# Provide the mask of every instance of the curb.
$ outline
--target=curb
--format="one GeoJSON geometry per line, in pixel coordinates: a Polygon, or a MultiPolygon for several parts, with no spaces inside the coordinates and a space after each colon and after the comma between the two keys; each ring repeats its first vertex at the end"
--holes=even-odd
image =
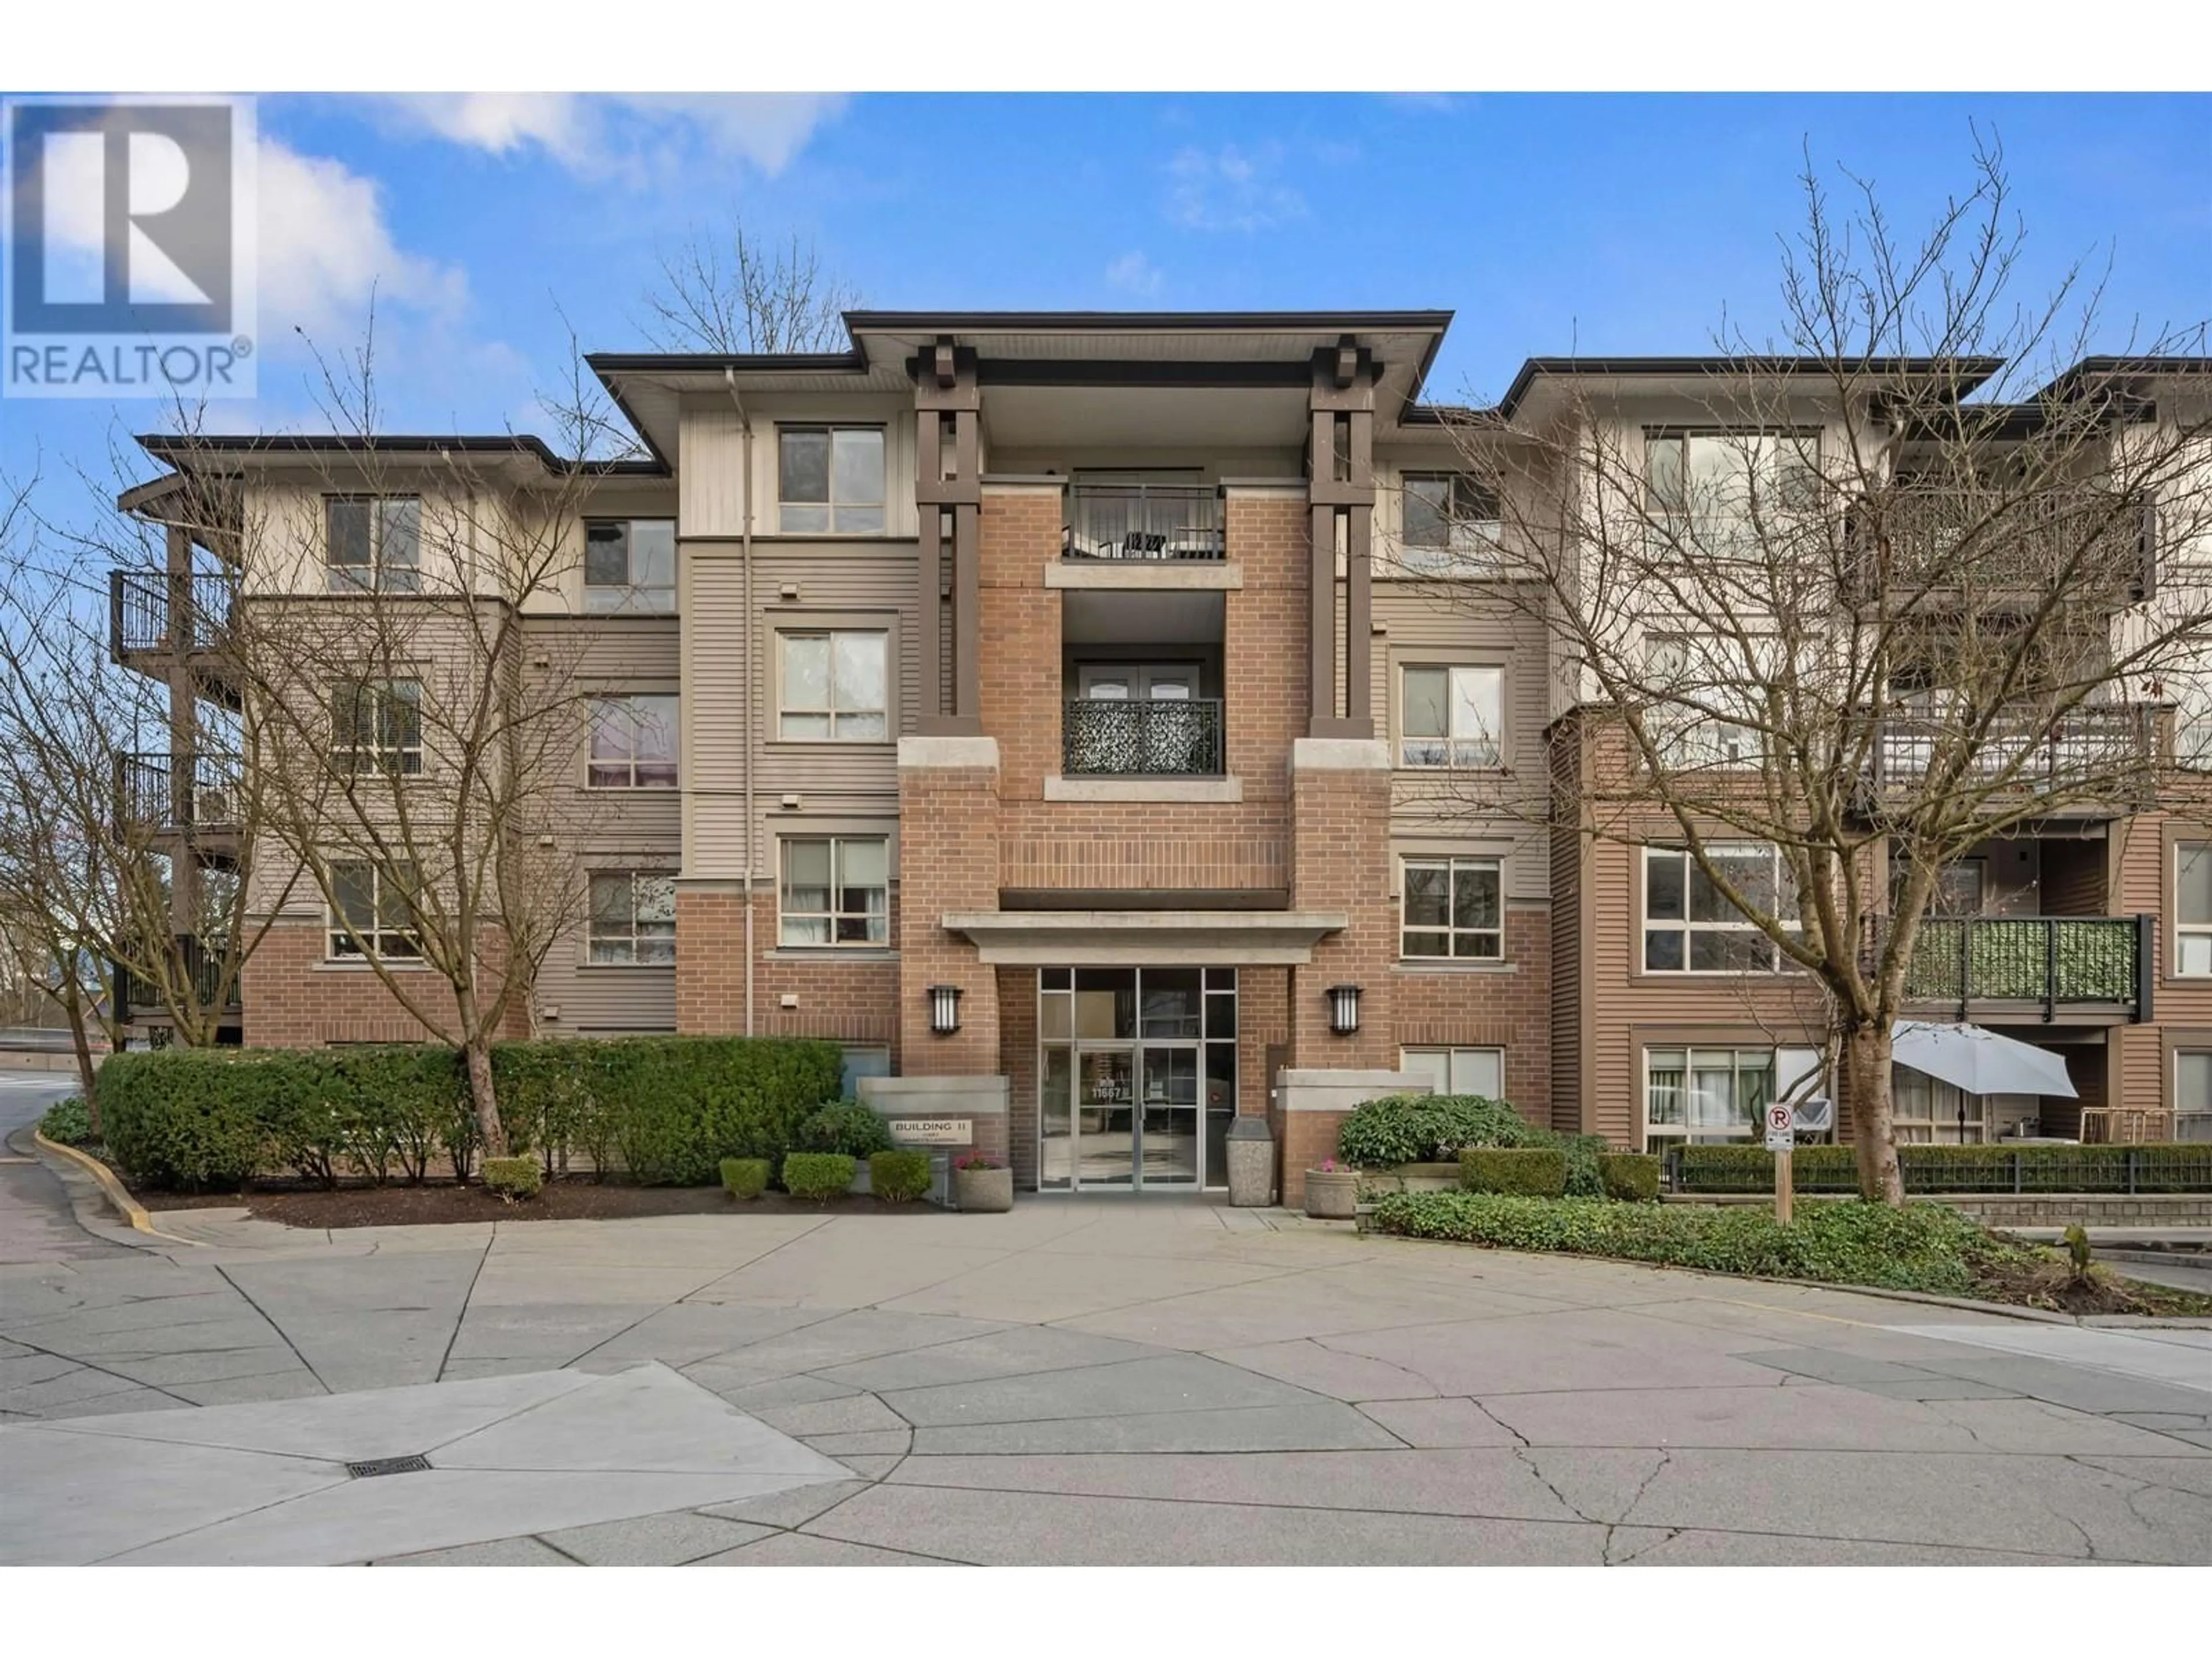
{"type": "Polygon", "coordinates": [[[51,1140],[34,1128],[32,1133],[33,1143],[44,1152],[58,1156],[76,1165],[93,1178],[105,1198],[124,1222],[137,1231],[174,1243],[200,1248],[200,1242],[165,1233],[153,1225],[149,1212],[135,1200],[106,1164],[76,1148],[51,1140]]]}

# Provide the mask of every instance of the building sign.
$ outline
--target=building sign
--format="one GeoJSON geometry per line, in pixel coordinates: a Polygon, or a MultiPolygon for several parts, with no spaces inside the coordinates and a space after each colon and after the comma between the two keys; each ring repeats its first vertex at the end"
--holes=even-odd
{"type": "Polygon", "coordinates": [[[972,1119],[946,1118],[886,1118],[886,1127],[894,1143],[908,1146],[966,1146],[973,1143],[972,1119]]]}

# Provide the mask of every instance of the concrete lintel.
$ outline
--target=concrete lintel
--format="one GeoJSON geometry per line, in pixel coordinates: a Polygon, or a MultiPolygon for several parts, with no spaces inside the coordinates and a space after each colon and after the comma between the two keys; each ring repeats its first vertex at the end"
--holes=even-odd
{"type": "Polygon", "coordinates": [[[1243,799],[1241,778],[1193,779],[1127,777],[1068,777],[1053,775],[1043,779],[1044,800],[1073,802],[1237,804],[1243,799]]]}
{"type": "Polygon", "coordinates": [[[1220,489],[1224,494],[1234,495],[1291,496],[1301,500],[1306,499],[1309,487],[1304,477],[1237,477],[1220,480],[1220,489]]]}
{"type": "Polygon", "coordinates": [[[1127,559],[1069,562],[1054,560],[1044,563],[1043,586],[1049,589],[1148,591],[1238,591],[1244,586],[1242,564],[1227,561],[1127,559]]]}
{"type": "Polygon", "coordinates": [[[1287,1068],[1278,1073],[1276,1098],[1285,1112],[1347,1112],[1364,1102],[1391,1094],[1430,1092],[1429,1080],[1418,1074],[1369,1068],[1287,1068]]]}
{"type": "Polygon", "coordinates": [[[1293,738],[1290,766],[1291,772],[1350,771],[1372,770],[1388,772],[1392,769],[1388,742],[1374,738],[1293,738]]]}
{"type": "Polygon", "coordinates": [[[1334,912],[1161,910],[1158,911],[1003,911],[945,914],[941,921],[947,931],[969,939],[985,964],[1021,966],[1125,966],[1137,963],[1164,966],[1307,965],[1317,940],[1347,926],[1346,915],[1334,912]]]}
{"type": "Polygon", "coordinates": [[[996,738],[986,736],[939,736],[907,734],[898,739],[896,764],[900,769],[997,769],[1000,762],[996,738]]]}
{"type": "Polygon", "coordinates": [[[720,894],[741,896],[745,892],[747,884],[744,877],[701,876],[678,875],[672,878],[674,886],[680,891],[703,894],[720,894]]]}
{"type": "Polygon", "coordinates": [[[993,495],[1060,495],[1068,482],[1066,477],[1036,475],[987,474],[981,477],[983,494],[993,495]]]}

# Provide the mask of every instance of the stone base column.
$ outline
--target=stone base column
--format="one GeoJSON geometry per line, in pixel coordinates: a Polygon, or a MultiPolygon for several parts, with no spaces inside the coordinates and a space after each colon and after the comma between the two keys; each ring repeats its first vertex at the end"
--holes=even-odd
{"type": "Polygon", "coordinates": [[[1297,1068],[1283,1071],[1279,1085],[1285,1127],[1282,1152],[1282,1204],[1293,1209],[1304,1205],[1306,1170],[1336,1155],[1338,1133],[1344,1119],[1361,1103],[1394,1094],[1429,1092],[1426,1079],[1392,1070],[1297,1068]]]}

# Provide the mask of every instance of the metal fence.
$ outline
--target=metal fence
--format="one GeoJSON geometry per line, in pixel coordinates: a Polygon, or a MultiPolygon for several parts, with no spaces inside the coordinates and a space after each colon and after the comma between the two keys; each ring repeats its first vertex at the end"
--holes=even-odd
{"type": "Polygon", "coordinates": [[[1064,772],[1070,776],[1165,775],[1218,776],[1224,773],[1223,702],[1216,698],[1167,701],[1073,700],[1064,704],[1064,772]]]}
{"type": "MultiPolygon", "coordinates": [[[[2037,1145],[2022,1146],[1908,1145],[1899,1148],[1901,1176],[1908,1195],[2087,1194],[2135,1194],[2212,1192],[2212,1143],[2118,1146],[2037,1145]]],[[[1770,1193],[1773,1182],[1771,1157],[1757,1146],[1705,1147],[1677,1146],[1668,1148],[1663,1166],[1667,1187],[1673,1192],[1711,1194],[1770,1193]]],[[[1854,1148],[1823,1146],[1797,1149],[1792,1162],[1793,1188],[1802,1194],[1849,1195],[1859,1190],[1854,1148]]]]}
{"type": "MultiPolygon", "coordinates": [[[[178,966],[191,986],[197,1005],[203,1008],[239,1009],[240,1001],[236,978],[233,977],[228,995],[220,1005],[216,1000],[222,990],[224,960],[221,951],[210,951],[198,938],[184,937],[174,941],[172,948],[179,953],[178,966]]],[[[112,963],[117,1018],[125,1023],[166,1012],[156,988],[137,976],[121,963],[112,963]]]]}
{"type": "Polygon", "coordinates": [[[228,830],[235,828],[239,819],[238,798],[241,778],[240,757],[231,754],[198,753],[180,759],[164,752],[125,754],[116,757],[116,832],[125,838],[143,830],[228,830]]]}
{"type": "Polygon", "coordinates": [[[1072,559],[1223,560],[1225,556],[1223,510],[1219,491],[1212,485],[1105,484],[1079,483],[1070,487],[1063,556],[1072,559]]]}
{"type": "Polygon", "coordinates": [[[213,651],[223,644],[229,629],[238,586],[228,575],[199,573],[181,580],[179,593],[173,594],[172,579],[164,574],[118,570],[109,572],[111,648],[113,653],[184,649],[194,652],[213,651]],[[173,599],[181,596],[185,615],[172,617],[173,599]]]}
{"type": "MultiPolygon", "coordinates": [[[[2026,793],[2129,785],[2154,754],[2156,708],[2150,703],[2080,706],[2053,720],[2028,714],[1993,721],[1958,775],[1963,787],[2016,788],[2026,793]]],[[[1881,716],[1869,758],[1872,782],[1879,788],[1912,788],[1949,765],[1953,753],[1966,738],[1966,727],[1959,716],[1901,713],[1881,716]]]]}

